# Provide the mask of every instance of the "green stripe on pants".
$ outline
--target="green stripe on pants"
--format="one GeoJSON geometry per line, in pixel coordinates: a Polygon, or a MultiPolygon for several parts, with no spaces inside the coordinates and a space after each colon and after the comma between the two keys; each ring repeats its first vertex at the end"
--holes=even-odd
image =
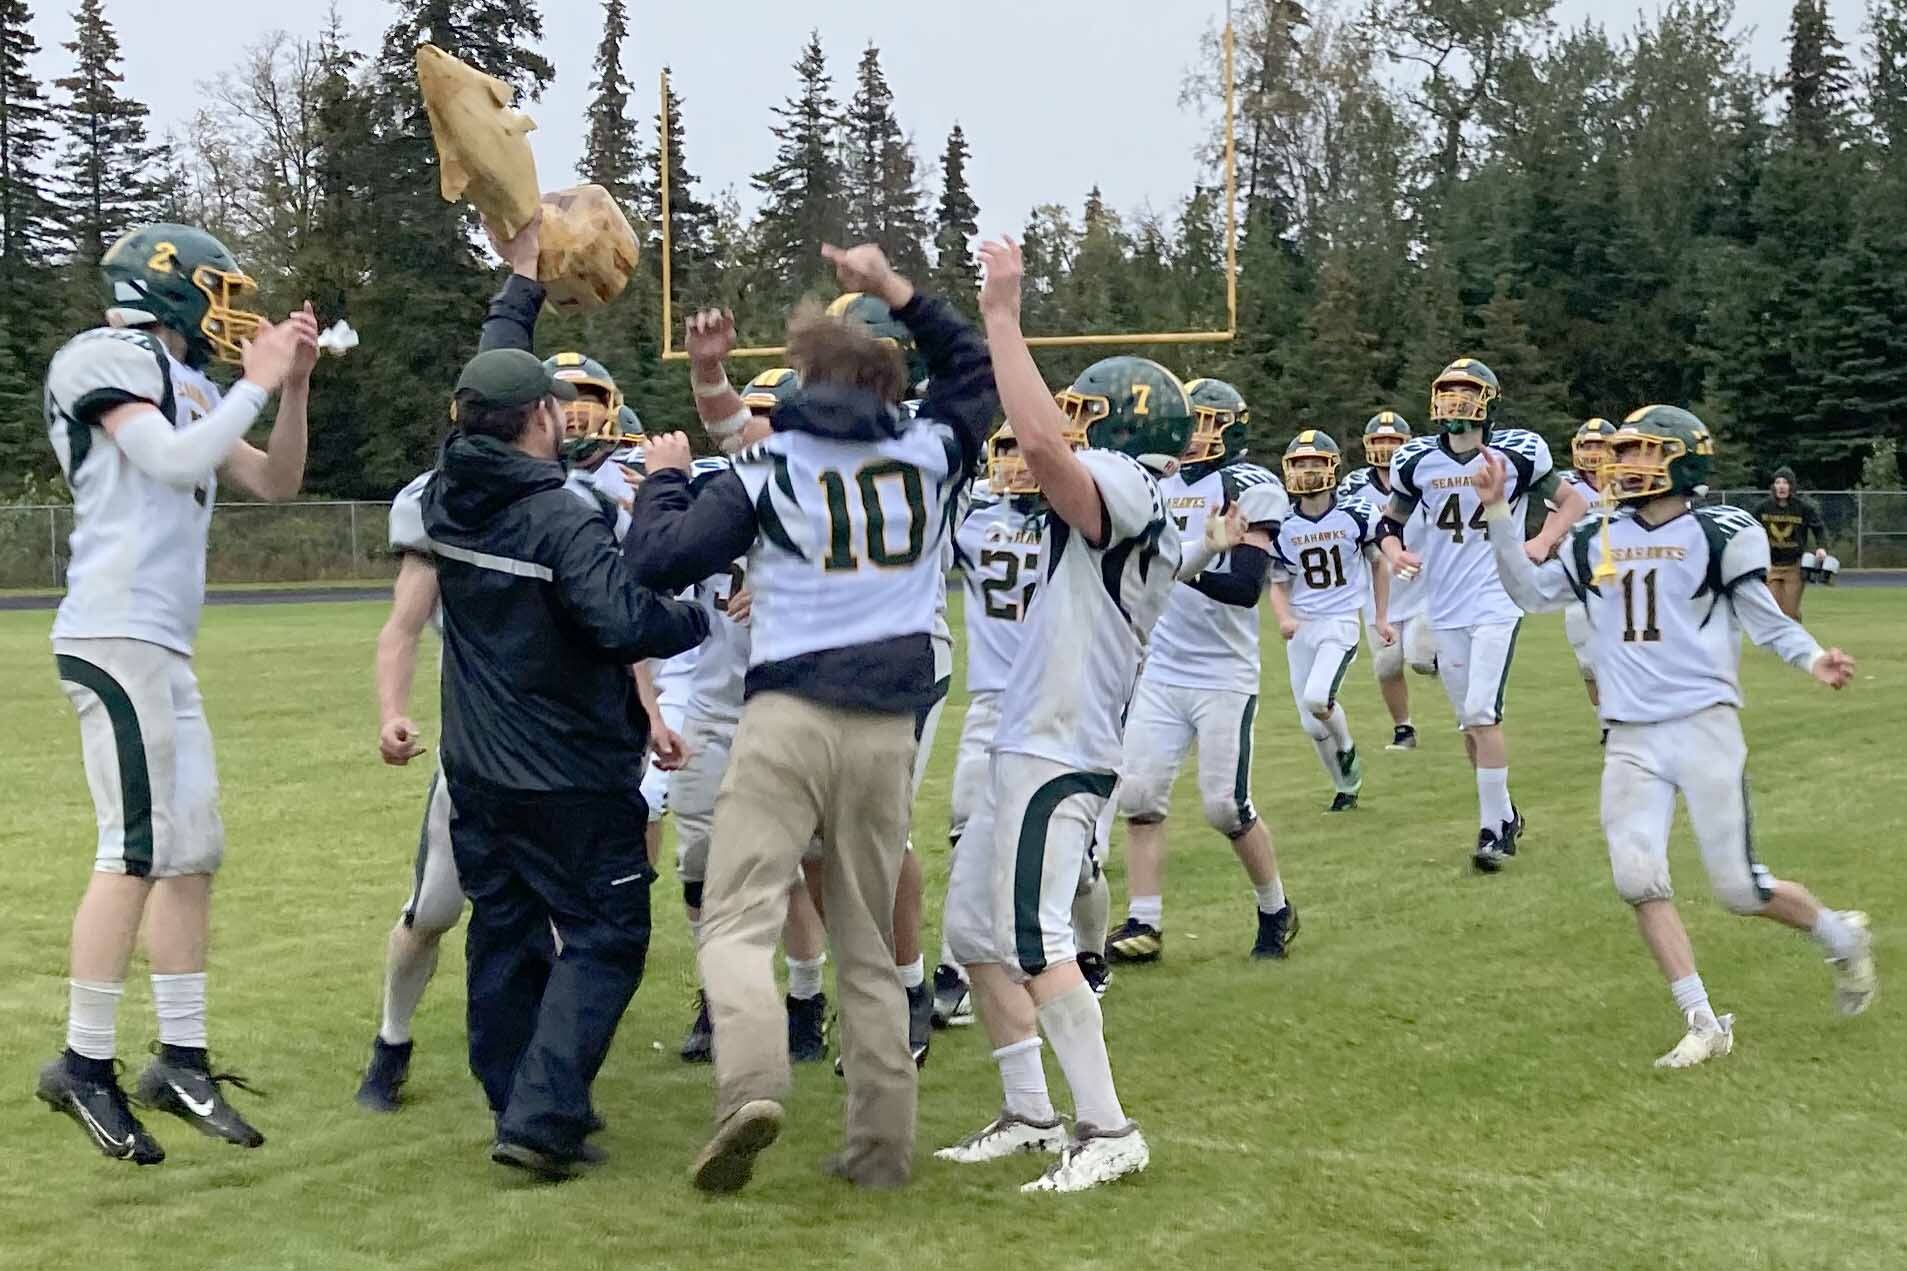
{"type": "Polygon", "coordinates": [[[1254,694],[1248,697],[1241,715],[1238,744],[1238,759],[1235,775],[1234,795],[1239,825],[1249,827],[1257,818],[1250,801],[1250,778],[1252,762],[1253,733],[1258,696],[1254,694]]]}
{"type": "Polygon", "coordinates": [[[1513,625],[1506,653],[1501,676],[1495,697],[1493,712],[1496,722],[1500,724],[1503,718],[1503,711],[1508,681],[1522,620],[1520,617],[1513,625]]]}
{"type": "Polygon", "coordinates": [[[1328,698],[1329,704],[1335,704],[1337,696],[1343,680],[1355,658],[1357,653],[1357,646],[1354,642],[1347,650],[1334,677],[1328,698]]]}
{"type": "Polygon", "coordinates": [[[1116,778],[1110,773],[1065,772],[1041,785],[1030,798],[1021,821],[1017,843],[1013,892],[1016,954],[1023,972],[1034,977],[1047,969],[1040,917],[1040,898],[1049,822],[1060,803],[1075,794],[1092,794],[1102,798],[1110,797],[1116,778]]]}
{"type": "Polygon", "coordinates": [[[123,858],[128,875],[147,877],[153,861],[152,801],[150,780],[139,721],[129,695],[107,671],[92,663],[70,655],[55,655],[60,678],[93,692],[104,706],[114,735],[121,791],[123,858]]]}

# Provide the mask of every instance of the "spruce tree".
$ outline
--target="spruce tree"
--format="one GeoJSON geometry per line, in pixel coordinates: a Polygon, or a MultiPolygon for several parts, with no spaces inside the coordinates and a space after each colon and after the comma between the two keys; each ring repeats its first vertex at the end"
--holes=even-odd
{"type": "Polygon", "coordinates": [[[1826,0],[1796,0],[1791,16],[1789,65],[1778,85],[1787,92],[1789,124],[1799,142],[1821,148],[1835,142],[1845,124],[1846,105],[1851,91],[1851,69],[1832,26],[1826,0]]]}
{"type": "Polygon", "coordinates": [[[875,242],[904,276],[925,277],[927,266],[925,248],[926,224],[916,172],[917,161],[912,145],[901,131],[893,106],[893,96],[882,69],[878,49],[871,44],[864,51],[857,69],[856,90],[843,121],[843,177],[848,237],[857,242],[875,242]]]}
{"type": "Polygon", "coordinates": [[[818,251],[823,243],[839,243],[847,236],[842,175],[835,134],[841,118],[818,32],[814,31],[796,64],[797,91],[773,112],[778,121],[770,128],[778,144],[774,163],[752,179],[763,200],[756,228],[763,269],[776,285],[776,299],[788,301],[811,289],[824,293],[833,290],[832,277],[818,251]]]}
{"type": "Polygon", "coordinates": [[[934,245],[936,262],[933,273],[935,289],[970,312],[977,312],[977,290],[981,279],[971,244],[978,233],[977,219],[979,210],[968,184],[966,169],[972,154],[960,125],[956,122],[949,134],[941,162],[942,186],[936,211],[934,245]]]}
{"type": "Polygon", "coordinates": [[[115,30],[102,11],[102,0],[80,0],[75,38],[62,46],[75,58],[73,73],[54,82],[61,95],[53,113],[65,138],[54,192],[66,235],[77,263],[92,266],[126,229],[155,215],[161,194],[160,149],[147,141],[147,106],[123,94],[122,56],[115,30]]]}
{"type": "Polygon", "coordinates": [[[41,51],[31,32],[32,14],[24,0],[0,0],[0,259],[11,267],[40,257],[51,230],[46,190],[41,172],[51,141],[51,111],[39,82],[33,77],[27,61],[41,51]]]}
{"type": "Polygon", "coordinates": [[[586,180],[604,186],[635,220],[643,215],[637,198],[643,157],[634,122],[628,114],[629,84],[622,67],[622,45],[627,36],[626,0],[604,0],[604,32],[596,54],[592,97],[586,112],[587,136],[580,170],[586,180]]]}

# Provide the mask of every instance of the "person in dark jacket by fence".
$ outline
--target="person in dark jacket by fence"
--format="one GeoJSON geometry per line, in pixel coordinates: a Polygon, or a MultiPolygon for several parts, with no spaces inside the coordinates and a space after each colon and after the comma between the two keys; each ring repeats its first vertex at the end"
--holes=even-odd
{"type": "Polygon", "coordinates": [[[472,911],[467,936],[469,1058],[498,1122],[493,1159],[551,1178],[564,1178],[592,1154],[583,1141],[595,1124],[589,1090],[642,974],[649,937],[649,866],[643,841],[648,815],[638,788],[647,760],[647,727],[628,667],[637,660],[670,656],[699,644],[709,630],[702,609],[661,597],[635,582],[616,543],[608,511],[568,491],[557,454],[564,427],[558,400],[575,393],[523,348],[489,347],[465,366],[452,399],[455,425],[423,500],[423,519],[437,567],[443,614],[443,763],[452,801],[451,846],[472,911]]]}

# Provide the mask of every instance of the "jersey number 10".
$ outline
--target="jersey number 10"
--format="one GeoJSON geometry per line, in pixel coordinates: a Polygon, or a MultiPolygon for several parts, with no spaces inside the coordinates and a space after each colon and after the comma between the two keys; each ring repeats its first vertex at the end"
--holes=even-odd
{"type": "MultiPolygon", "coordinates": [[[[852,481],[861,504],[865,526],[864,558],[878,568],[900,568],[916,563],[923,553],[928,523],[922,475],[916,466],[888,459],[865,464],[855,472],[852,481]],[[909,514],[902,546],[890,547],[886,513],[881,502],[882,482],[899,483],[909,514]]],[[[826,496],[831,544],[822,564],[827,571],[848,571],[860,569],[861,559],[855,552],[853,515],[850,509],[849,483],[838,470],[823,470],[818,478],[826,496]]]]}

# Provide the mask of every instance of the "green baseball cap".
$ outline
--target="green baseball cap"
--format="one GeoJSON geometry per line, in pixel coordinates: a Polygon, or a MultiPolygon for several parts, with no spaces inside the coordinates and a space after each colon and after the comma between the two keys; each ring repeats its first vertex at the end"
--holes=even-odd
{"type": "Polygon", "coordinates": [[[527,405],[551,396],[564,401],[575,400],[579,392],[575,384],[555,377],[542,361],[524,349],[493,349],[479,353],[466,364],[455,386],[457,393],[470,391],[489,407],[504,408],[527,405]]]}

